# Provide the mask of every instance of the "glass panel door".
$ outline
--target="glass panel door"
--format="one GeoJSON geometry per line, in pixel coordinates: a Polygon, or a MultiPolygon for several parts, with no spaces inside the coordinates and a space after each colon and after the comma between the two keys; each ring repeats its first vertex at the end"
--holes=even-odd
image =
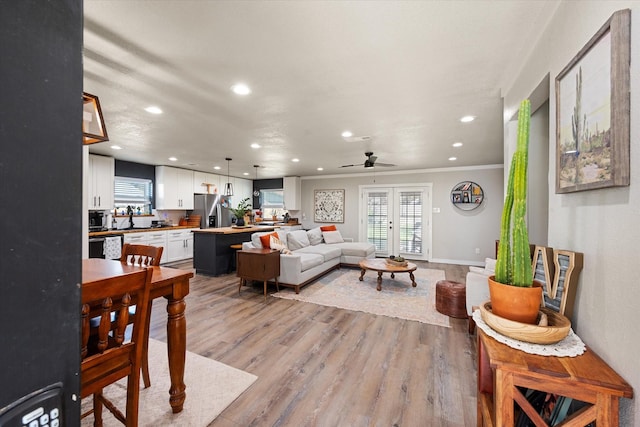
{"type": "Polygon", "coordinates": [[[393,241],[393,230],[390,226],[390,220],[392,216],[390,201],[392,194],[388,189],[380,189],[376,190],[365,191],[364,195],[366,218],[366,241],[375,245],[376,249],[376,256],[386,257],[391,254],[389,251],[389,241],[393,241]]]}

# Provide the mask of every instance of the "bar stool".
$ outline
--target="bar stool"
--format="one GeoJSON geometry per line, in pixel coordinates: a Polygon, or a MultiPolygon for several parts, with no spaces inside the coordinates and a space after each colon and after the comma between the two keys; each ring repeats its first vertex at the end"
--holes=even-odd
{"type": "Polygon", "coordinates": [[[230,260],[229,265],[228,273],[230,273],[236,270],[236,254],[237,250],[241,250],[242,248],[242,244],[233,244],[229,246],[232,249],[233,253],[230,260]]]}

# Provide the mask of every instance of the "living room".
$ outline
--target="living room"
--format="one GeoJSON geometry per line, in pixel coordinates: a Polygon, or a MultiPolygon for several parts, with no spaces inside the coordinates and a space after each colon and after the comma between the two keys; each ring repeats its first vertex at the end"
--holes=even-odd
{"type": "MultiPolygon", "coordinates": [[[[634,284],[634,251],[639,231],[634,225],[640,202],[631,187],[638,185],[637,170],[640,158],[637,150],[631,149],[631,186],[566,194],[555,194],[555,99],[554,79],[593,35],[615,11],[629,7],[634,17],[638,12],[637,2],[628,1],[578,1],[548,2],[553,11],[550,18],[530,40],[530,51],[516,54],[522,58],[508,83],[500,88],[504,101],[502,109],[505,122],[511,120],[521,100],[530,96],[549,75],[549,148],[548,171],[543,172],[548,182],[548,230],[544,238],[548,246],[583,252],[586,264],[581,275],[573,323],[576,333],[637,390],[640,385],[636,356],[640,350],[636,337],[634,302],[640,297],[640,292],[634,284]]],[[[29,267],[18,260],[35,248],[24,244],[25,237],[48,236],[51,242],[66,242],[60,245],[61,258],[47,262],[48,248],[36,251],[44,266],[64,262],[67,273],[61,274],[64,283],[79,283],[80,238],[81,201],[73,200],[68,204],[75,213],[71,215],[53,213],[47,227],[42,226],[42,212],[32,212],[43,200],[39,195],[44,184],[47,190],[45,200],[48,206],[58,206],[60,200],[68,200],[70,191],[80,194],[81,154],[68,148],[57,155],[46,148],[50,135],[15,130],[8,122],[28,123],[27,116],[14,111],[13,119],[2,120],[8,134],[20,149],[11,149],[3,144],[7,181],[23,183],[20,193],[14,187],[2,186],[2,200],[18,200],[15,206],[3,206],[3,218],[13,218],[15,212],[20,212],[20,218],[3,222],[3,257],[2,276],[23,284],[44,282],[42,275],[28,276],[29,267]],[[44,164],[50,158],[56,166],[44,164]]],[[[433,259],[480,262],[478,255],[490,255],[497,235],[496,215],[492,212],[476,224],[469,224],[468,229],[452,228],[445,233],[439,219],[445,217],[445,207],[450,207],[449,192],[456,183],[465,180],[489,182],[487,190],[494,202],[501,200],[503,170],[497,168],[484,171],[461,171],[453,173],[412,174],[402,177],[380,174],[357,177],[345,182],[338,177],[324,179],[312,178],[302,180],[303,208],[309,212],[315,189],[346,188],[345,208],[349,212],[358,212],[357,189],[361,185],[434,182],[432,207],[442,209],[439,214],[433,214],[433,259]],[[465,237],[477,230],[488,230],[486,237],[470,242],[464,254],[444,245],[452,232],[456,241],[462,240],[454,231],[459,230],[465,237]],[[475,254],[475,247],[481,248],[481,254],[475,254]]],[[[640,128],[635,112],[640,84],[639,73],[631,73],[631,141],[636,141],[640,128]]],[[[620,413],[622,425],[636,425],[640,416],[640,405],[637,400],[622,399],[620,413]]],[[[77,2],[70,7],[73,43],[79,56],[80,20],[77,2]]],[[[64,82],[79,93],[82,89],[80,70],[75,69],[73,77],[64,82]]],[[[27,83],[29,77],[6,71],[2,65],[3,80],[27,83]]],[[[3,32],[2,50],[12,57],[17,53],[11,45],[15,40],[3,32]]],[[[640,34],[638,26],[631,25],[632,57],[636,57],[640,34]]],[[[17,93],[10,92],[1,103],[13,111],[20,98],[17,93]]],[[[344,225],[346,235],[357,237],[358,225],[347,216],[344,225]]],[[[25,358],[13,350],[2,350],[2,360],[13,366],[12,360],[25,358]]],[[[513,149],[514,143],[505,124],[504,147],[505,158],[513,149]]],[[[41,101],[34,89],[28,100],[36,104],[41,101]]],[[[62,96],[55,99],[67,106],[72,99],[62,96]]],[[[65,140],[65,132],[58,130],[55,140],[65,140]]],[[[13,332],[3,328],[2,336],[13,337],[13,332]]],[[[10,19],[15,17],[16,11],[2,15],[10,19]]],[[[360,159],[345,159],[337,164],[354,162],[360,159]]],[[[6,327],[12,323],[4,317],[2,323],[6,327]]],[[[15,24],[7,22],[4,28],[15,28],[15,24]]],[[[49,112],[57,108],[57,103],[47,108],[49,112]]]]}

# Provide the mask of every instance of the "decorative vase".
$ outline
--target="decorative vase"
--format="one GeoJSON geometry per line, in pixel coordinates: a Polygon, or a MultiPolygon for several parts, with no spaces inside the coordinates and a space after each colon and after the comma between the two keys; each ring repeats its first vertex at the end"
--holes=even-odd
{"type": "Polygon", "coordinates": [[[244,226],[245,222],[244,221],[244,217],[241,217],[236,219],[236,226],[244,226]]]}
{"type": "Polygon", "coordinates": [[[534,279],[532,287],[521,287],[503,284],[495,281],[495,276],[490,276],[488,279],[491,304],[493,314],[511,320],[523,323],[532,324],[536,324],[542,300],[542,284],[534,279]]]}

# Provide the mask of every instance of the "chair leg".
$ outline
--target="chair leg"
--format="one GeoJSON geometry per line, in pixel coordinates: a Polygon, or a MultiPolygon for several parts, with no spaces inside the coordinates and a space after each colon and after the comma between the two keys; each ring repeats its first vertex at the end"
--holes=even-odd
{"type": "Polygon", "coordinates": [[[473,335],[475,332],[475,328],[476,326],[475,321],[474,321],[472,316],[468,316],[468,333],[469,335],[473,335]]]}
{"type": "Polygon", "coordinates": [[[101,399],[102,397],[102,390],[101,390],[93,395],[93,411],[94,423],[94,427],[102,427],[102,407],[103,407],[101,399]]]}
{"type": "Polygon", "coordinates": [[[150,320],[153,300],[149,300],[148,309],[146,315],[146,323],[145,336],[143,342],[142,356],[141,365],[141,369],[144,386],[146,388],[151,387],[150,379],[148,357],[149,336],[150,324],[150,320]]]}

